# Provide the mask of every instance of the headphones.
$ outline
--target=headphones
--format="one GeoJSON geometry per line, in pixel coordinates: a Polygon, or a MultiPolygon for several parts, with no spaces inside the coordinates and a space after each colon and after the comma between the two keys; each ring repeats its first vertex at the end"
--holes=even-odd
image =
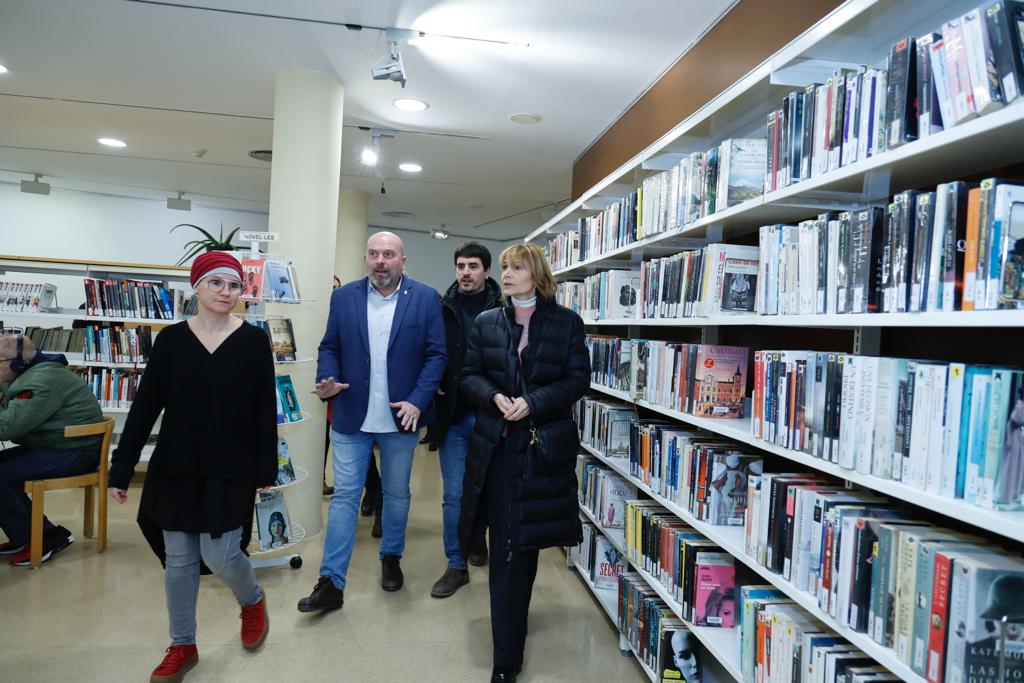
{"type": "Polygon", "coordinates": [[[24,336],[21,334],[16,334],[16,355],[10,362],[10,368],[13,373],[20,374],[28,369],[28,363],[23,359],[24,345],[24,336]]]}

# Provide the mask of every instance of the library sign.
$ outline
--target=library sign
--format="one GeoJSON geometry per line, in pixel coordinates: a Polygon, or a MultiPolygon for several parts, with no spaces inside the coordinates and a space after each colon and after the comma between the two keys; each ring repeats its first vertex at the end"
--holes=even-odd
{"type": "Polygon", "coordinates": [[[239,238],[241,241],[252,242],[277,242],[279,239],[279,234],[275,232],[266,232],[244,231],[239,233],[239,238]]]}

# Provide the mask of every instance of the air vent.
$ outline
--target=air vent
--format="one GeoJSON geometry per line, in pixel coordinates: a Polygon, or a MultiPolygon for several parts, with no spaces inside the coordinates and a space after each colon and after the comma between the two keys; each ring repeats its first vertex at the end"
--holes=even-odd
{"type": "Polygon", "coordinates": [[[265,150],[252,150],[248,153],[251,158],[262,161],[270,163],[272,160],[272,150],[267,149],[265,150]]]}
{"type": "Polygon", "coordinates": [[[406,211],[396,210],[386,211],[382,212],[382,215],[394,218],[400,218],[411,217],[415,215],[414,213],[406,211]]]}

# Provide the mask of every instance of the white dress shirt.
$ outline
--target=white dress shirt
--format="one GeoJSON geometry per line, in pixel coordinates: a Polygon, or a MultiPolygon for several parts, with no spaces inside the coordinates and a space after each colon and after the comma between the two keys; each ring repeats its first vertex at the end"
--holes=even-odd
{"type": "Polygon", "coordinates": [[[403,290],[401,277],[396,290],[386,297],[381,295],[368,278],[367,285],[367,321],[370,362],[369,396],[366,416],[360,428],[365,433],[388,433],[398,431],[389,403],[387,354],[398,294],[403,290]]]}

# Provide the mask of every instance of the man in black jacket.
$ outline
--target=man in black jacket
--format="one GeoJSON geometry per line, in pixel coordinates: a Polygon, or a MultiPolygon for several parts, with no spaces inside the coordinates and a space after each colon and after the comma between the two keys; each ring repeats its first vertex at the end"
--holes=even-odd
{"type": "MultiPolygon", "coordinates": [[[[467,402],[459,391],[466,343],[477,314],[499,305],[500,288],[490,276],[491,254],[487,248],[475,242],[469,242],[459,247],[454,254],[456,280],[441,299],[448,355],[448,364],[435,400],[436,418],[428,430],[427,439],[431,449],[438,449],[443,486],[442,512],[444,548],[448,561],[448,568],[431,589],[431,596],[439,598],[449,597],[469,581],[467,566],[460,549],[458,530],[466,456],[475,421],[475,407],[467,402]]],[[[476,540],[470,554],[470,561],[477,565],[486,563],[486,544],[482,538],[476,540]]]]}

